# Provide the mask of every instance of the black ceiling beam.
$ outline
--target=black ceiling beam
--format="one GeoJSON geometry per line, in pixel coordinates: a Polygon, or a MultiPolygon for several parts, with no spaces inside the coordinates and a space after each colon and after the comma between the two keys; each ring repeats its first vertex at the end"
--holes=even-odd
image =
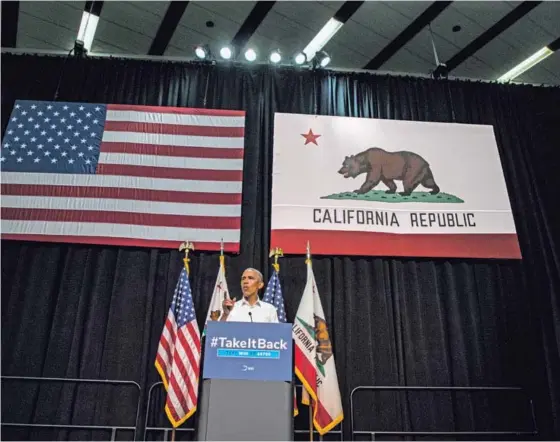
{"type": "Polygon", "coordinates": [[[342,23],[346,23],[351,17],[365,2],[363,1],[346,1],[339,9],[335,14],[333,18],[342,23]]]}
{"type": "Polygon", "coordinates": [[[274,1],[258,1],[253,8],[231,41],[231,45],[234,50],[234,57],[237,57],[243,50],[249,40],[276,2],[274,1]]]}
{"type": "Polygon", "coordinates": [[[560,37],[559,37],[551,43],[547,45],[548,48],[554,52],[560,49],[560,37]]]}
{"type": "Polygon", "coordinates": [[[1,46],[8,48],[15,48],[17,41],[17,35],[19,12],[19,1],[1,1],[1,16],[2,14],[1,24],[2,28],[1,33],[1,46]]]}
{"type": "Polygon", "coordinates": [[[435,1],[421,14],[404,30],[372,59],[365,65],[363,69],[372,70],[378,69],[411,40],[424,28],[431,22],[453,2],[450,1],[435,1]]]}
{"type": "Polygon", "coordinates": [[[525,1],[511,11],[490,28],[484,32],[446,62],[447,71],[449,72],[454,69],[503,32],[532,10],[542,2],[540,1],[525,1]]]}
{"type": "Polygon", "coordinates": [[[171,1],[168,8],[149,49],[148,55],[162,55],[164,54],[175,31],[186,9],[189,2],[187,1],[171,1]]]}
{"type": "Polygon", "coordinates": [[[104,1],[86,1],[84,8],[84,11],[100,17],[101,12],[103,7],[104,1]]]}

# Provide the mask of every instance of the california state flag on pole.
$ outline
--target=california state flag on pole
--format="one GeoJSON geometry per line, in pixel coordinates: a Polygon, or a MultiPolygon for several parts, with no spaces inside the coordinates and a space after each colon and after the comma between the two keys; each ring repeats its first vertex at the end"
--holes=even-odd
{"type": "Polygon", "coordinates": [[[213,293],[208,310],[203,333],[205,335],[206,326],[209,321],[218,321],[222,313],[222,303],[224,299],[230,299],[229,292],[225,275],[225,258],[223,254],[219,256],[220,262],[218,274],[217,276],[213,293]]]}
{"type": "MultiPolygon", "coordinates": [[[[312,401],[314,427],[322,436],[340,423],[343,419],[343,410],[333,352],[325,318],[312,268],[311,260],[308,256],[307,262],[307,280],[303,295],[293,325],[293,338],[295,342],[295,371],[312,401]]],[[[304,395],[304,403],[307,402],[304,395]]]]}

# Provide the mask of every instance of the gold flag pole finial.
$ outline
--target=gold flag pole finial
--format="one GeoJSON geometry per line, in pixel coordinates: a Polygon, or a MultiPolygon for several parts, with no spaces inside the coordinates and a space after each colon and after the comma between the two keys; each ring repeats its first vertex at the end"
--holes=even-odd
{"type": "Polygon", "coordinates": [[[187,272],[189,275],[190,271],[189,264],[190,260],[188,256],[190,251],[194,251],[195,250],[194,245],[192,242],[186,241],[179,246],[179,251],[184,251],[185,255],[183,259],[184,265],[187,272]]]}
{"type": "Polygon", "coordinates": [[[269,257],[274,257],[274,261],[273,266],[276,272],[279,272],[279,267],[278,260],[279,258],[285,256],[283,255],[283,251],[281,248],[277,247],[270,251],[269,257]]]}
{"type": "Polygon", "coordinates": [[[219,259],[220,261],[220,266],[225,267],[224,247],[224,242],[222,237],[221,239],[220,246],[220,255],[219,259]]]}

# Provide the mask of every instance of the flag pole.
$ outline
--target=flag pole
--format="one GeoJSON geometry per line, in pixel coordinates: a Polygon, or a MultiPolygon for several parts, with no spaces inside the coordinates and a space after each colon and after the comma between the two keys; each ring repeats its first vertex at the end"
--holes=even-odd
{"type": "MultiPolygon", "coordinates": [[[[310,397],[309,404],[309,433],[310,441],[313,442],[313,435],[314,437],[313,430],[313,402],[310,397]]],[[[309,262],[311,258],[310,247],[310,243],[308,239],[307,243],[306,252],[306,262],[309,262]]]]}
{"type": "Polygon", "coordinates": [[[310,399],[309,408],[309,428],[310,442],[313,442],[314,435],[313,434],[313,404],[311,400],[310,399]]]}
{"type": "MultiPolygon", "coordinates": [[[[188,256],[190,251],[194,251],[194,245],[192,242],[186,241],[179,246],[179,251],[184,251],[185,256],[183,259],[184,265],[187,273],[187,277],[189,276],[190,272],[190,268],[189,264],[190,260],[188,256]]],[[[173,427],[171,435],[171,442],[175,442],[176,431],[176,427],[173,427]]]]}

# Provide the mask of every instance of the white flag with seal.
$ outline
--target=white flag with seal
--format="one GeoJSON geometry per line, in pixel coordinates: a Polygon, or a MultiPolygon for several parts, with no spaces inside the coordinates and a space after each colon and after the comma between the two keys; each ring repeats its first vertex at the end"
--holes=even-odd
{"type": "Polygon", "coordinates": [[[316,284],[310,258],[306,260],[307,268],[307,280],[303,295],[293,325],[293,336],[295,343],[295,372],[312,400],[313,410],[313,420],[316,430],[322,435],[326,434],[343,420],[343,410],[332,346],[328,331],[324,313],[316,284]]]}
{"type": "Polygon", "coordinates": [[[225,275],[225,260],[223,255],[221,255],[219,269],[212,296],[208,310],[204,328],[204,334],[206,330],[206,326],[209,321],[217,321],[221,317],[222,311],[222,303],[224,299],[230,299],[229,292],[225,275]]]}

